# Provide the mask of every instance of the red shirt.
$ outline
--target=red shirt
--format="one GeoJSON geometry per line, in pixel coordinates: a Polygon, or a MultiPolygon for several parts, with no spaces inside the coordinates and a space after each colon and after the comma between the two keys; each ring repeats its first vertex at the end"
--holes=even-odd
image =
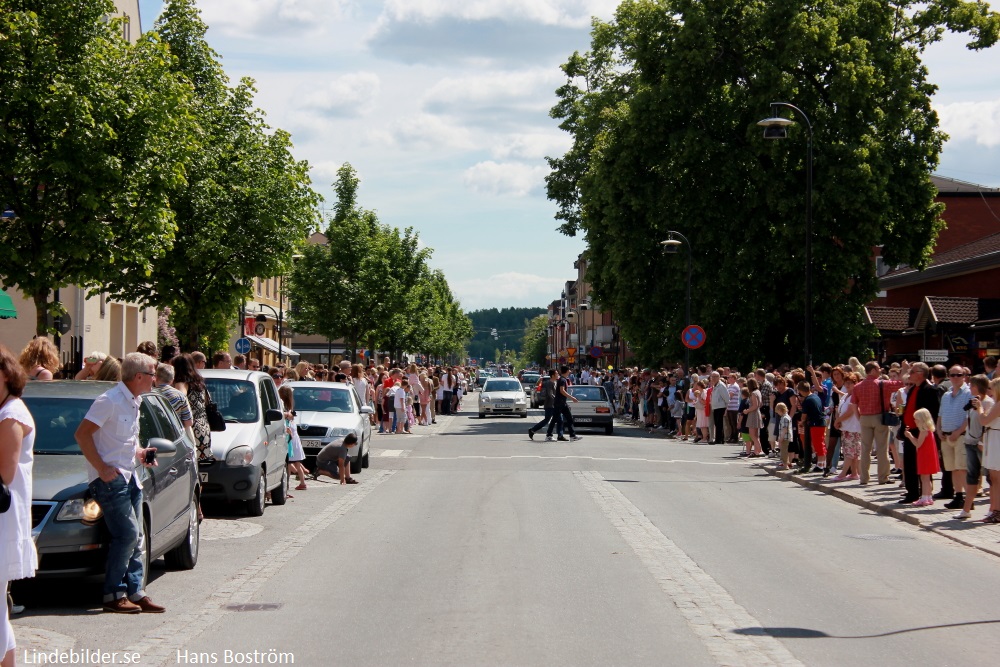
{"type": "Polygon", "coordinates": [[[890,394],[904,386],[904,382],[897,380],[877,380],[867,377],[855,386],[853,394],[853,400],[857,406],[860,415],[877,415],[891,409],[890,394]],[[879,385],[880,385],[884,396],[880,403],[879,390],[879,385]]]}

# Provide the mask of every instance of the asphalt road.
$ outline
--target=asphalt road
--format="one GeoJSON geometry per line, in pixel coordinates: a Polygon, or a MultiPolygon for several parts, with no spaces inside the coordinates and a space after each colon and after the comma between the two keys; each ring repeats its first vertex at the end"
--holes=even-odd
{"type": "Polygon", "coordinates": [[[173,572],[155,563],[149,594],[169,610],[164,615],[118,616],[101,613],[99,582],[31,582],[16,591],[29,610],[14,620],[19,663],[30,663],[31,650],[136,651],[144,665],[229,664],[366,665],[995,665],[1000,654],[1000,559],[770,476],[736,458],[736,447],[694,445],[645,437],[641,430],[620,426],[612,437],[591,430],[578,443],[529,442],[525,431],[535,418],[476,419],[467,398],[467,412],[415,430],[414,436],[377,436],[371,464],[354,487],[312,482],[284,507],[268,507],[262,518],[250,519],[224,507],[208,508],[199,565],[191,572],[173,572]]]}

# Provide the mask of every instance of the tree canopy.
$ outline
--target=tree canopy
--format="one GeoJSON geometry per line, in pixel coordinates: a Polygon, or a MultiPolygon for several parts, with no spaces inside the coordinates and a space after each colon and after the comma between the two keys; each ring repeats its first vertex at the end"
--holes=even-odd
{"type": "Polygon", "coordinates": [[[460,350],[471,334],[471,327],[440,272],[430,270],[427,263],[432,250],[420,246],[418,235],[410,228],[402,230],[381,223],[374,211],[361,208],[358,202],[359,177],[351,164],[343,164],[333,185],[338,198],[326,232],[327,243],[305,246],[290,275],[289,289],[293,306],[291,321],[297,331],[345,341],[351,357],[363,344],[372,349],[389,350],[398,356],[402,351],[421,352],[439,356],[460,350]]]}
{"type": "Polygon", "coordinates": [[[192,113],[192,87],[171,68],[168,47],[151,34],[132,45],[123,38],[120,19],[108,20],[115,8],[109,0],[0,0],[0,155],[0,202],[10,206],[17,218],[0,220],[0,282],[15,286],[36,304],[38,334],[45,334],[47,314],[62,307],[48,302],[53,290],[73,284],[96,289],[115,279],[145,280],[170,247],[175,235],[175,216],[169,196],[185,184],[186,170],[195,150],[197,127],[192,113]]]}
{"type": "Polygon", "coordinates": [[[189,167],[187,181],[169,193],[178,224],[173,246],[164,258],[151,267],[148,281],[112,280],[110,289],[120,296],[170,308],[183,347],[190,350],[207,344],[211,350],[225,344],[240,303],[249,296],[254,278],[281,275],[290,267],[293,254],[319,220],[315,210],[320,199],[310,186],[308,163],[293,158],[290,134],[267,126],[263,112],[254,106],[254,83],[248,78],[231,87],[218,58],[205,40],[206,26],[192,0],[170,0],[153,28],[170,48],[174,71],[192,85],[198,97],[193,111],[199,129],[200,149],[189,167]]]}
{"type": "Polygon", "coordinates": [[[669,230],[681,231],[691,242],[693,257],[693,320],[707,330],[707,345],[692,356],[744,365],[756,361],[801,361],[804,295],[806,136],[800,117],[785,141],[766,142],[756,122],[768,115],[771,101],[787,101],[807,112],[814,128],[813,294],[814,350],[821,359],[861,353],[870,333],[862,319],[862,306],[874,298],[877,284],[872,253],[877,246],[888,263],[925,266],[943,222],[930,178],[945,139],[930,103],[935,87],[928,82],[920,53],[947,29],[970,34],[969,49],[992,46],[1000,33],[1000,19],[985,3],[939,0],[921,3],[862,0],[773,0],[625,0],[611,22],[594,21],[590,52],[573,54],[562,68],[568,78],[551,113],[575,141],[567,154],[550,160],[549,197],[558,203],[562,232],[585,235],[591,258],[588,274],[596,301],[614,309],[624,336],[644,361],[681,356],[686,260],[682,254],[664,257],[659,249],[669,230]]]}

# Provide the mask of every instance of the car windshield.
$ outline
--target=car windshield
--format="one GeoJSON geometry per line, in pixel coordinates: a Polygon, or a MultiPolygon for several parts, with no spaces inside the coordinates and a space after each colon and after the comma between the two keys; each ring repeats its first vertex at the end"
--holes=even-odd
{"type": "Polygon", "coordinates": [[[509,391],[521,391],[521,384],[516,380],[491,380],[484,386],[484,391],[488,392],[509,391]]]}
{"type": "Polygon", "coordinates": [[[31,413],[35,423],[35,439],[33,452],[37,454],[82,454],[73,435],[93,403],[94,398],[34,397],[23,397],[24,402],[31,413]]]}
{"type": "Polygon", "coordinates": [[[248,381],[214,377],[205,379],[205,383],[212,400],[217,406],[225,421],[229,423],[255,423],[258,419],[258,401],[253,382],[248,381]]]}
{"type": "Polygon", "coordinates": [[[569,388],[569,392],[581,401],[607,401],[606,396],[603,388],[594,386],[573,386],[569,388]]]}
{"type": "Polygon", "coordinates": [[[528,383],[533,383],[537,382],[540,376],[536,374],[525,374],[521,377],[523,378],[523,382],[528,383]]]}
{"type": "Polygon", "coordinates": [[[318,387],[318,388],[295,386],[294,391],[294,403],[296,412],[312,411],[330,413],[353,413],[351,398],[348,390],[318,387]]]}

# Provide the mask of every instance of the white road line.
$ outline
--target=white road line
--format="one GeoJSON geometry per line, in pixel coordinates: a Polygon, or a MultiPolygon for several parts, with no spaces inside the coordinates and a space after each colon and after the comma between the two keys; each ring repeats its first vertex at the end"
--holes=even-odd
{"type": "Polygon", "coordinates": [[[405,450],[382,450],[379,452],[377,452],[376,456],[383,457],[399,457],[404,456],[405,450]]]}
{"type": "Polygon", "coordinates": [[[728,592],[653,524],[643,513],[616,488],[596,472],[573,472],[598,506],[616,528],[685,619],[691,629],[721,666],[802,666],[800,662],[775,638],[764,634],[745,635],[732,632],[737,628],[761,628],[760,623],[730,596],[728,592]]]}
{"type": "Polygon", "coordinates": [[[261,587],[299,553],[319,534],[358,504],[379,485],[393,475],[396,471],[378,470],[342,497],[298,527],[288,537],[277,542],[227,581],[221,584],[207,600],[201,610],[191,614],[182,615],[148,632],[142,641],[130,649],[141,653],[143,666],[175,664],[176,650],[190,645],[193,639],[208,629],[229,612],[224,608],[228,605],[249,602],[261,587]]]}
{"type": "Polygon", "coordinates": [[[531,459],[550,460],[584,460],[608,462],[623,461],[654,463],[664,463],[668,464],[681,463],[714,466],[722,466],[733,465],[733,462],[715,462],[673,459],[666,460],[630,457],[599,457],[580,455],[546,456],[540,455],[519,455],[497,456],[475,455],[441,456],[423,455],[411,455],[406,458],[413,459],[440,460],[460,460],[464,459],[487,460],[531,459]]]}

